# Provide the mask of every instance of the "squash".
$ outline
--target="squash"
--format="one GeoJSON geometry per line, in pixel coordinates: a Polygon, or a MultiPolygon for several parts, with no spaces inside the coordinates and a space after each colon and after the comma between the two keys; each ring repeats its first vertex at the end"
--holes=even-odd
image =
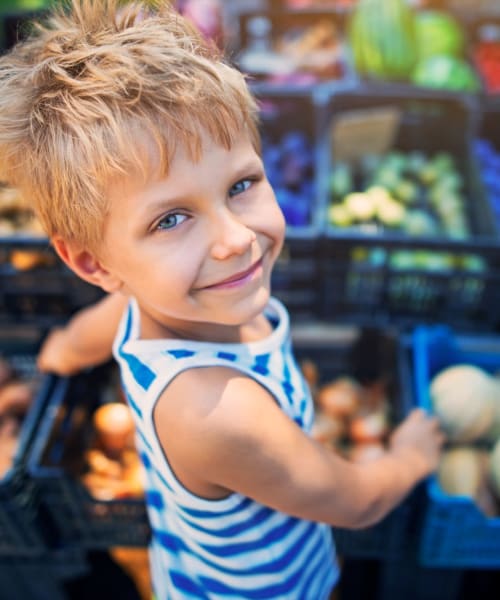
{"type": "Polygon", "coordinates": [[[465,496],[475,500],[481,487],[483,478],[484,471],[482,465],[480,453],[476,448],[464,446],[457,446],[443,451],[438,468],[438,478],[439,484],[443,491],[450,495],[465,496]]]}
{"type": "MultiPolygon", "coordinates": [[[[500,392],[497,397],[495,404],[494,416],[492,424],[486,433],[485,437],[489,442],[495,443],[500,437],[500,392]]],[[[500,389],[500,382],[497,377],[495,380],[500,389]]]]}
{"type": "Polygon", "coordinates": [[[500,439],[498,439],[494,445],[492,449],[490,454],[489,469],[489,474],[491,485],[496,496],[500,501],[500,439]]]}
{"type": "Polygon", "coordinates": [[[458,442],[472,442],[484,437],[493,424],[495,413],[495,406],[500,395],[500,386],[494,378],[481,368],[468,364],[458,364],[447,368],[435,375],[430,384],[430,393],[433,409],[440,421],[443,429],[451,441],[458,442]]]}

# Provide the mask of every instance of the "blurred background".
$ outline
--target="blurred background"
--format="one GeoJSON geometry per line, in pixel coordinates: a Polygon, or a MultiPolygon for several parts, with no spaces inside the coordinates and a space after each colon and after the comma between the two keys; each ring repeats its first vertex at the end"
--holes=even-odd
{"type": "MultiPolygon", "coordinates": [[[[176,7],[227,53],[228,59],[246,75],[259,103],[265,168],[287,220],[286,242],[273,276],[274,294],[285,302],[291,312],[296,353],[316,403],[315,439],[352,461],[368,461],[384,452],[391,429],[416,405],[437,414],[449,436],[439,470],[380,523],[363,531],[333,530],[343,570],[336,597],[341,600],[441,600],[498,599],[500,590],[500,5],[499,1],[313,0],[181,0],[176,7]]],[[[149,533],[143,498],[140,462],[128,437],[118,458],[109,454],[105,436],[118,427],[114,412],[126,409],[114,362],[67,379],[39,374],[35,366],[36,353],[47,332],[102,295],[99,290],[76,279],[55,256],[39,224],[17,191],[0,181],[0,600],[83,600],[151,598],[146,549],[149,533]]],[[[0,0],[0,52],[4,52],[27,35],[32,19],[42,17],[57,0],[0,0]]]]}

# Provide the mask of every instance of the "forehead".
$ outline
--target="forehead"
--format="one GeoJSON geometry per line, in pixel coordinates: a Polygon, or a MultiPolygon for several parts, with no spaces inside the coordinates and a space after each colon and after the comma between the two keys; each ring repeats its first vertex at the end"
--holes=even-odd
{"type": "MultiPolygon", "coordinates": [[[[246,128],[242,128],[234,137],[229,145],[223,144],[219,141],[214,139],[206,130],[200,129],[195,137],[181,138],[174,142],[161,136],[153,136],[148,133],[141,133],[133,150],[131,150],[130,163],[127,169],[127,173],[136,180],[141,178],[144,183],[160,179],[167,179],[180,169],[201,169],[205,163],[213,161],[218,157],[224,156],[236,160],[242,155],[258,154],[259,149],[255,145],[253,138],[246,128]]],[[[232,163],[228,162],[227,166],[228,170],[232,163]]]]}
{"type": "Polygon", "coordinates": [[[194,147],[188,144],[178,143],[172,148],[166,149],[149,136],[144,136],[133,152],[135,157],[126,173],[117,174],[110,181],[107,195],[110,200],[132,195],[138,195],[160,181],[163,186],[178,185],[177,193],[182,196],[183,189],[192,188],[198,185],[206,185],[210,182],[224,182],[225,174],[229,179],[252,162],[261,162],[250,134],[244,128],[235,138],[228,149],[215,140],[206,131],[200,131],[198,145],[194,147]]]}

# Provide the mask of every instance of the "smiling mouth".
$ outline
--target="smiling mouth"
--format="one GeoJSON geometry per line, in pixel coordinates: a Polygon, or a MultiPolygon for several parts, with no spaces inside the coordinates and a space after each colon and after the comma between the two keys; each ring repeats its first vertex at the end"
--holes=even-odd
{"type": "Polygon", "coordinates": [[[249,278],[262,266],[263,260],[261,257],[259,260],[254,263],[251,267],[232,276],[228,278],[211,285],[205,286],[205,289],[211,289],[221,287],[229,286],[232,284],[236,284],[245,280],[249,278]]]}

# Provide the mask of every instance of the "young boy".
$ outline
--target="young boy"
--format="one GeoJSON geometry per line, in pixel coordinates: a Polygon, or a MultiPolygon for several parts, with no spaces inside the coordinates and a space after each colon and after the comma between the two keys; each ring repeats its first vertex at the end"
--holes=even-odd
{"type": "Polygon", "coordinates": [[[49,337],[39,359],[40,368],[66,374],[109,358],[112,346],[136,424],[136,440],[146,471],[146,501],[153,535],[149,554],[156,599],[217,598],[277,598],[289,600],[321,600],[328,597],[338,577],[330,526],[360,528],[377,522],[402,500],[419,481],[435,469],[443,439],[435,420],[416,410],[394,432],[387,455],[367,465],[353,465],[312,441],[308,434],[314,417],[310,394],[290,351],[288,312],[270,293],[270,275],[284,239],[284,221],[260,159],[256,107],[242,76],[165,3],[137,2],[131,6],[111,0],[73,0],[71,14],[57,14],[48,26],[0,60],[0,175],[31,200],[59,256],[78,276],[110,293],[102,302],[79,313],[67,327],[49,337]]]}

